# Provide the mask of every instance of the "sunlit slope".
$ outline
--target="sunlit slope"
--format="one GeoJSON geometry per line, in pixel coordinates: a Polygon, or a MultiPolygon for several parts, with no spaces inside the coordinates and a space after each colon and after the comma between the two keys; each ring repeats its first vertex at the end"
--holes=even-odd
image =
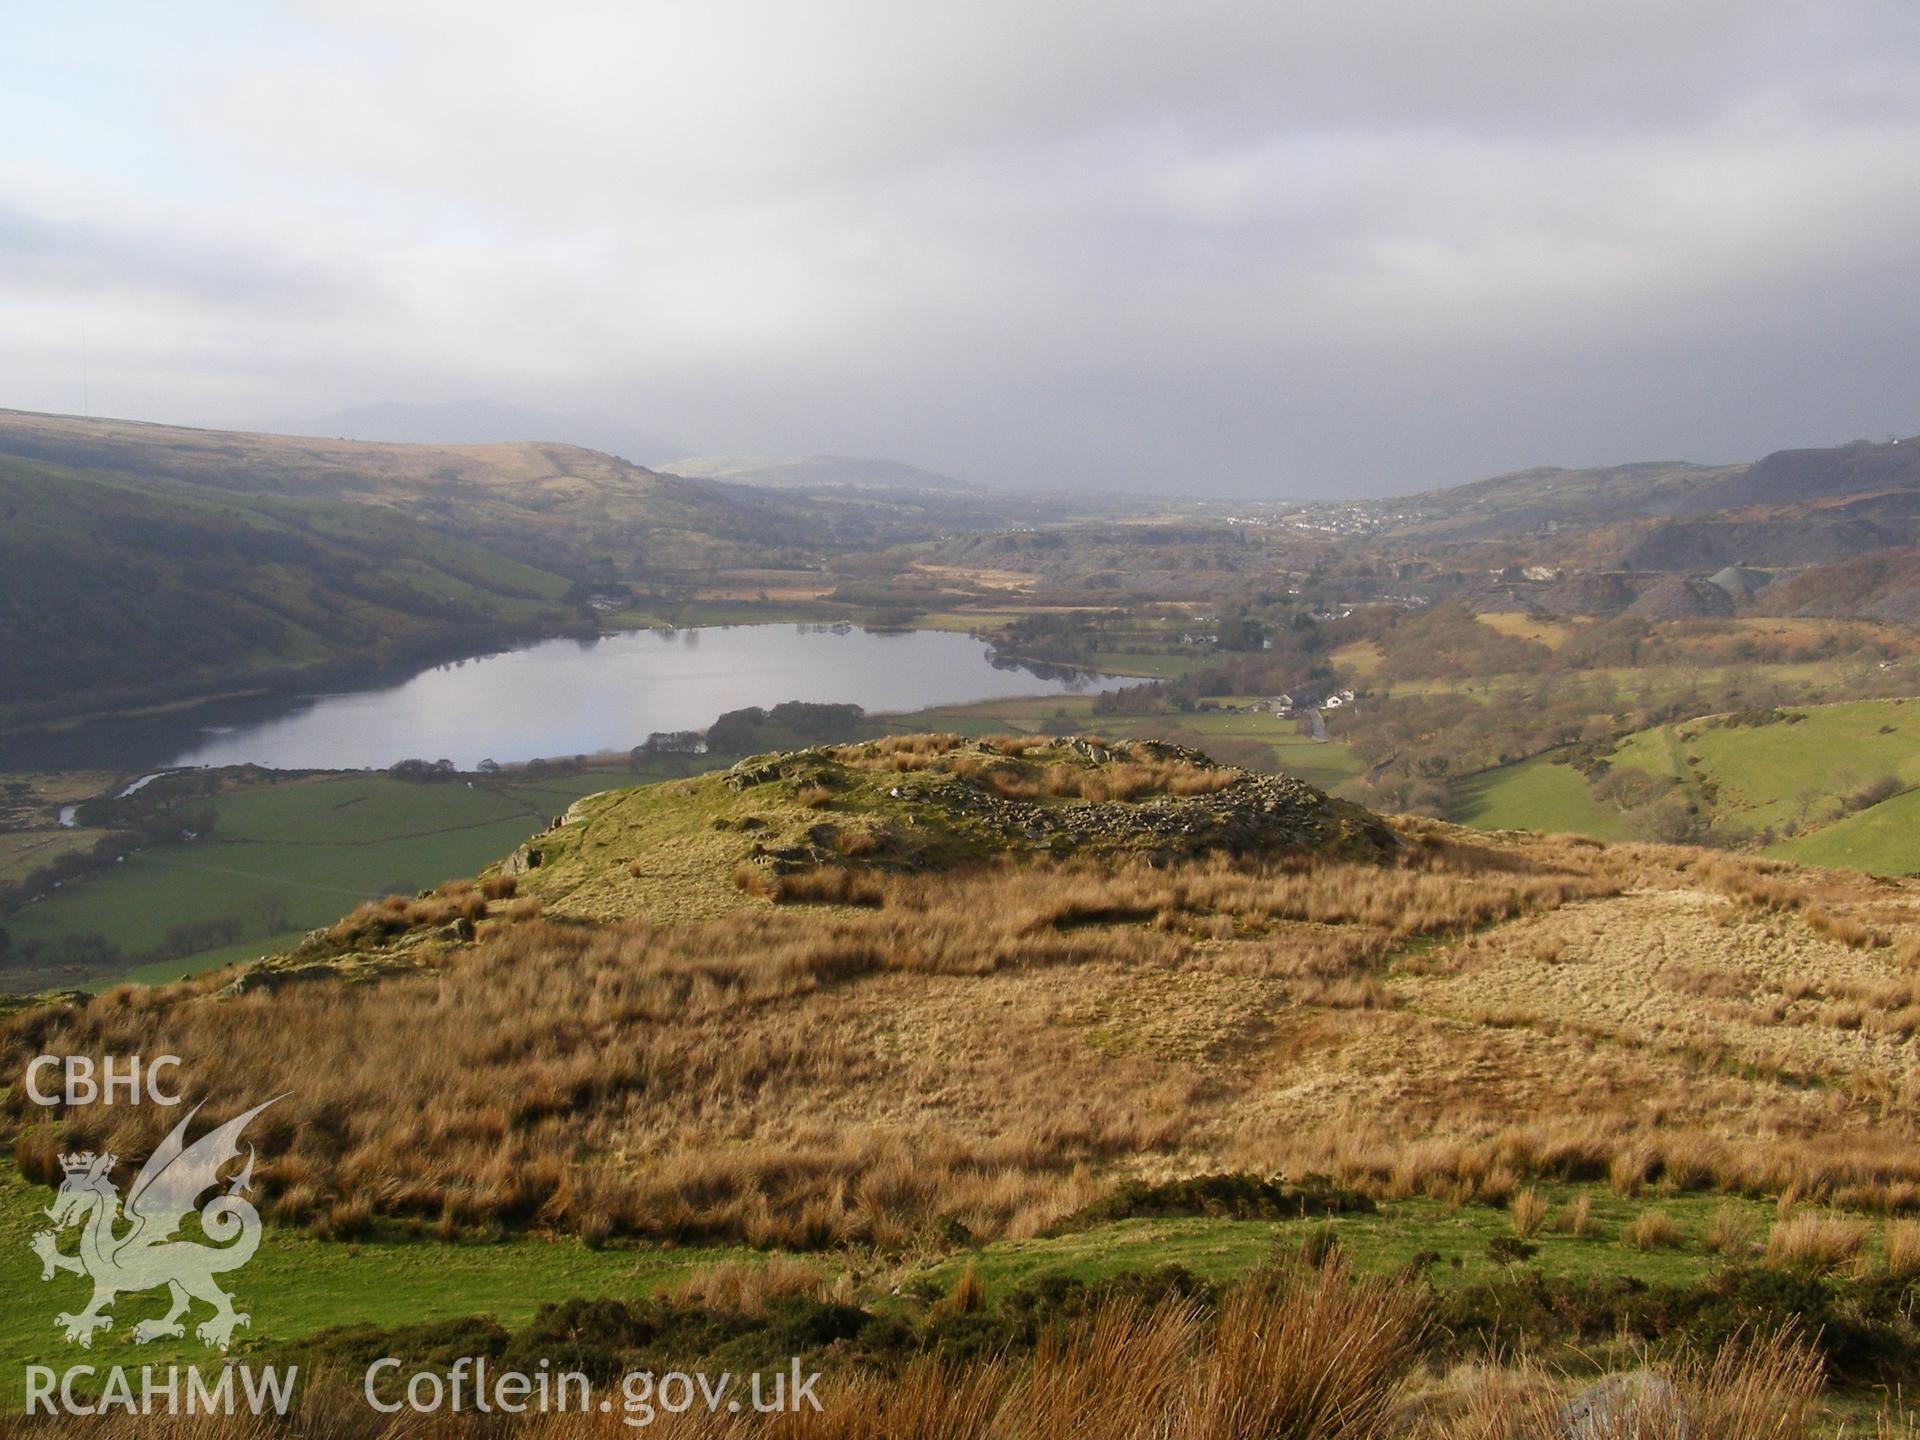
{"type": "Polygon", "coordinates": [[[1583,774],[1562,751],[1468,777],[1455,786],[1455,818],[1478,827],[1580,832],[1605,839],[1651,838],[1657,815],[1686,818],[1695,838],[1808,863],[1859,868],[1876,874],[1903,875],[1920,871],[1920,808],[1920,699],[1891,699],[1762,709],[1677,722],[1627,735],[1583,774]]]}

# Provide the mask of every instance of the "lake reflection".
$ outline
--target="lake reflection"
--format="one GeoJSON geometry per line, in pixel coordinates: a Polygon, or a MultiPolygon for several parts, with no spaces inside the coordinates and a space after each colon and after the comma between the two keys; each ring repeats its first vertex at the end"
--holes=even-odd
{"type": "Polygon", "coordinates": [[[467,769],[487,757],[501,762],[629,749],[657,731],[703,729],[724,711],[791,700],[856,703],[873,712],[996,698],[1100,690],[1126,681],[1045,667],[992,661],[986,644],[967,635],[931,631],[879,632],[829,626],[759,625],[632,632],[586,640],[554,640],[427,669],[397,685],[347,693],[213,705],[167,715],[87,723],[64,732],[0,739],[0,766],[10,769],[132,768],[253,763],[283,769],[380,768],[405,758],[448,759],[467,769]]]}

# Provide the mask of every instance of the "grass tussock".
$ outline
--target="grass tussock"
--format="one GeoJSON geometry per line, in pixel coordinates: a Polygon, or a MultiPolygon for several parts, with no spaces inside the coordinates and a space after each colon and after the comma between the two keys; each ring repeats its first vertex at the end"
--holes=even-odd
{"type": "Polygon", "coordinates": [[[1644,1251],[1683,1248],[1686,1242],[1684,1234],[1676,1222],[1664,1210],[1651,1209],[1642,1211],[1621,1231],[1620,1243],[1627,1248],[1644,1251]]]}
{"type": "Polygon", "coordinates": [[[1705,1246],[1709,1252],[1731,1259],[1742,1259],[1753,1253],[1759,1225],[1749,1212],[1736,1205],[1719,1206],[1710,1219],[1704,1239],[1705,1246]]]}
{"type": "Polygon", "coordinates": [[[1552,1206],[1535,1188],[1529,1187],[1514,1194],[1509,1204],[1510,1218],[1515,1236],[1522,1240],[1529,1240],[1539,1235],[1546,1226],[1552,1206]]]}
{"type": "Polygon", "coordinates": [[[1910,1279],[1920,1276],[1920,1220],[1893,1220],[1886,1225],[1883,1234],[1884,1259],[1886,1271],[1895,1278],[1910,1279]]]}
{"type": "Polygon", "coordinates": [[[481,887],[470,880],[450,881],[418,897],[394,895],[358,906],[343,919],[310,938],[303,947],[323,953],[373,947],[416,929],[441,927],[463,921],[472,926],[490,915],[492,901],[512,895],[514,886],[492,881],[481,887]]]}
{"type": "Polygon", "coordinates": [[[975,1265],[970,1261],[957,1278],[952,1289],[944,1299],[942,1307],[945,1313],[959,1315],[977,1313],[985,1309],[988,1299],[986,1286],[975,1265]]]}
{"type": "Polygon", "coordinates": [[[1538,1440],[1545,1436],[1574,1435],[1590,1440],[1807,1440],[1813,1435],[1823,1378],[1819,1356],[1792,1330],[1753,1340],[1730,1342],[1710,1356],[1685,1358],[1676,1366],[1648,1366],[1578,1386],[1559,1379],[1537,1362],[1525,1358],[1509,1366],[1480,1366],[1435,1401],[1405,1433],[1409,1440],[1538,1440]]]}
{"type": "MultiPolygon", "coordinates": [[[[1546,1183],[1609,1184],[1621,1194],[1715,1191],[1891,1216],[1920,1212],[1920,1140],[1909,1123],[1920,1084],[1876,1058],[1891,1051],[1884,1019],[1920,1006],[1914,976],[1893,950],[1821,946],[1816,965],[1769,961],[1767,926],[1807,932],[1785,904],[1706,935],[1738,958],[1687,955],[1681,903],[1724,912],[1715,884],[1814,884],[1692,851],[1478,838],[1428,821],[1396,821],[1403,844],[1377,864],[1313,855],[1026,862],[897,874],[845,862],[776,874],[773,857],[740,868],[739,887],[770,902],[675,924],[580,919],[536,870],[514,885],[461,883],[359,909],[341,925],[384,929],[481,916],[471,941],[428,950],[433,964],[364,985],[309,983],[222,997],[222,977],[23,1010],[0,1022],[0,1062],[17,1068],[38,1053],[178,1053],[210,1120],[302,1082],[263,1122],[260,1203],[278,1224],[354,1229],[395,1221],[452,1235],[524,1228],[809,1250],[851,1244],[891,1250],[1036,1234],[1139,1175],[1318,1176],[1362,1196],[1520,1207],[1546,1183]],[[1630,947],[1657,933],[1666,952],[1648,974],[1678,976],[1659,1016],[1685,1046],[1636,1030],[1646,1006],[1582,1013],[1541,992],[1561,980],[1605,1001],[1619,961],[1603,948],[1623,913],[1630,947]],[[1840,1032],[1817,1018],[1832,1006],[1859,1006],[1860,1030],[1840,1032]],[[1754,1008],[1767,986],[1778,1020],[1754,1008]]],[[[167,1117],[140,1110],[62,1115],[58,1143],[17,1091],[0,1096],[24,1174],[49,1179],[58,1147],[146,1154],[167,1117]]],[[[1891,902],[1830,877],[1816,883],[1834,912],[1891,902]]],[[[910,737],[872,761],[952,756],[940,738],[910,737]]]]}
{"type": "Polygon", "coordinates": [[[1766,1246],[1766,1262],[1773,1267],[1813,1274],[1828,1274],[1855,1266],[1860,1260],[1869,1232],[1865,1222],[1850,1216],[1811,1212],[1802,1212],[1776,1222],[1769,1234],[1766,1246]]]}
{"type": "Polygon", "coordinates": [[[763,1262],[739,1261],[722,1262],[697,1270],[672,1291],[676,1301],[699,1304],[726,1314],[754,1317],[764,1315],[770,1303],[793,1298],[824,1302],[835,1294],[835,1283],[824,1267],[810,1261],[787,1256],[773,1256],[763,1262]]]}

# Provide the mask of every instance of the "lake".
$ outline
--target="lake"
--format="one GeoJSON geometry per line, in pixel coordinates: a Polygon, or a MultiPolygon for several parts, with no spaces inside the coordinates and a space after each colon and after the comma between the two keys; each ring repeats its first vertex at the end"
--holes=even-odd
{"type": "Polygon", "coordinates": [[[876,632],[843,626],[749,625],[619,633],[592,639],[553,640],[426,669],[396,684],[342,693],[223,702],[163,714],[91,721],[66,729],[0,738],[0,770],[145,769],[251,764],[284,769],[384,768],[404,759],[449,760],[466,770],[489,758],[502,763],[631,749],[653,732],[704,729],[724,711],[791,700],[858,704],[870,711],[895,711],[1013,696],[1086,693],[1130,682],[1083,672],[996,660],[985,643],[967,635],[934,631],[876,632]]]}

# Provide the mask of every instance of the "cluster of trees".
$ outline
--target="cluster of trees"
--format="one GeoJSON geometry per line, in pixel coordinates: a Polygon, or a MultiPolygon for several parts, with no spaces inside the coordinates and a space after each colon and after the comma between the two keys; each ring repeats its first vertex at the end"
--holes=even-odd
{"type": "Polygon", "coordinates": [[[1093,664],[1099,652],[1176,653],[1204,636],[1206,648],[1199,652],[1208,656],[1262,654],[1271,658],[1257,670],[1264,676],[1284,674],[1302,649],[1301,640],[1318,629],[1295,595],[1250,590],[1217,597],[1211,608],[1197,613],[1185,607],[1151,606],[1031,613],[1014,618],[993,635],[997,650],[1025,658],[1081,665],[1093,664]]]}
{"type": "Polygon", "coordinates": [[[637,763],[656,756],[668,754],[703,754],[708,748],[706,735],[696,730],[652,732],[644,743],[630,751],[630,758],[637,763]]]}
{"type": "MultiPolygon", "coordinates": [[[[401,760],[388,768],[387,774],[393,779],[413,783],[430,783],[448,781],[459,777],[460,772],[451,760],[443,758],[435,761],[413,758],[401,760]]],[[[496,762],[482,761],[482,767],[492,762],[494,774],[500,769],[496,762]]]]}
{"type": "Polygon", "coordinates": [[[877,729],[866,721],[864,708],[856,704],[829,704],[789,701],[767,709],[751,707],[723,713],[706,732],[709,752],[743,754],[871,738],[877,729]]]}
{"type": "Polygon", "coordinates": [[[56,974],[87,978],[104,973],[120,961],[121,953],[118,946],[97,933],[40,937],[17,941],[4,929],[0,927],[0,973],[23,974],[30,972],[39,977],[56,974]]]}
{"type": "Polygon", "coordinates": [[[1422,611],[1375,611],[1370,622],[1354,629],[1355,638],[1368,629],[1384,655],[1381,673],[1403,679],[1448,678],[1536,672],[1553,666],[1554,652],[1541,643],[1504,634],[1474,617],[1472,612],[1458,605],[1439,604],[1422,611]]]}
{"type": "Polygon", "coordinates": [[[1271,695],[1333,685],[1335,671],[1327,656],[1334,640],[1328,629],[1297,610],[1283,609],[1278,616],[1249,609],[1223,610],[1220,615],[1241,628],[1234,632],[1243,641],[1257,631],[1260,641],[1246,649],[1219,648],[1209,664],[1174,679],[1121,688],[1095,697],[1095,714],[1148,714],[1163,711],[1191,712],[1208,694],[1271,695]]]}

